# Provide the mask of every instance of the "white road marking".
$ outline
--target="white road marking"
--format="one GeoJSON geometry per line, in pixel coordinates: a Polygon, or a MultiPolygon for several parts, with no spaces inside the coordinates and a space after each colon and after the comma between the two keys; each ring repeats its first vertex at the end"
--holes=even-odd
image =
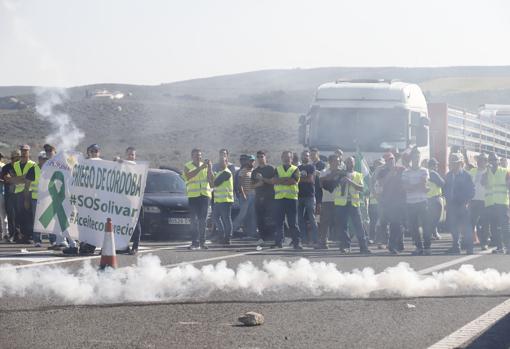
{"type": "MultiPolygon", "coordinates": [[[[53,259],[46,261],[40,262],[36,262],[29,264],[12,266],[6,267],[1,267],[8,269],[19,269],[26,268],[35,267],[43,265],[50,265],[80,261],[98,259],[102,256],[98,255],[91,256],[75,257],[67,258],[60,254],[58,255],[62,257],[47,257],[53,259]]],[[[180,248],[186,247],[190,244],[181,245],[165,247],[149,249],[139,251],[139,254],[158,251],[167,250],[172,250],[180,248]]],[[[26,261],[30,259],[30,257],[21,257],[16,255],[11,258],[0,258],[0,261],[22,259],[20,260],[26,261]]],[[[38,253],[36,252],[30,251],[29,253],[38,253]]]]}
{"type": "Polygon", "coordinates": [[[463,346],[481,334],[493,325],[499,320],[510,313],[510,299],[508,299],[466,325],[429,347],[429,349],[435,349],[458,348],[463,346]]]}
{"type": "Polygon", "coordinates": [[[474,259],[481,257],[484,255],[490,254],[492,253],[492,249],[488,249],[490,250],[479,252],[481,253],[471,255],[467,255],[453,260],[436,265],[417,271],[418,274],[424,275],[432,273],[439,270],[445,269],[454,265],[456,265],[474,259]]]}
{"type": "Polygon", "coordinates": [[[221,256],[202,259],[197,260],[187,261],[176,263],[162,266],[168,268],[180,266],[185,265],[200,263],[213,261],[220,260],[235,258],[247,255],[256,254],[260,253],[262,251],[247,251],[249,252],[240,253],[229,255],[225,255],[221,256]]]}

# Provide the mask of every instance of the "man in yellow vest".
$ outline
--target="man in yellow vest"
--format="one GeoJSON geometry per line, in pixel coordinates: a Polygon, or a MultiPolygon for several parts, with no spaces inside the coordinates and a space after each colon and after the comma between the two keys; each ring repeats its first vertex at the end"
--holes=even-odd
{"type": "Polygon", "coordinates": [[[206,222],[209,203],[211,196],[211,187],[213,180],[212,163],[208,160],[202,161],[202,153],[200,149],[193,149],[191,153],[192,161],[185,164],[184,173],[184,178],[186,182],[187,195],[190,209],[192,228],[192,244],[188,247],[190,250],[203,249],[208,249],[205,244],[206,238],[206,222]]]}
{"type": "Polygon", "coordinates": [[[34,161],[30,160],[30,147],[27,143],[19,147],[21,153],[20,160],[14,163],[13,166],[15,176],[11,178],[10,183],[15,184],[14,194],[16,199],[16,207],[15,218],[17,222],[19,222],[21,234],[21,243],[30,243],[30,239],[32,238],[32,230],[30,226],[31,222],[31,211],[26,209],[25,210],[24,200],[25,178],[29,170],[35,165],[34,161]]]}
{"type": "Polygon", "coordinates": [[[31,211],[32,215],[31,220],[29,227],[32,233],[33,238],[35,247],[41,247],[42,240],[41,239],[41,235],[39,232],[35,232],[33,228],[35,220],[35,216],[37,204],[38,194],[38,186],[41,173],[41,169],[47,160],[47,156],[44,151],[39,154],[38,159],[38,163],[31,167],[25,177],[24,200],[24,208],[31,211]]]}
{"type": "Polygon", "coordinates": [[[234,199],[233,179],[233,175],[229,167],[228,158],[224,157],[218,166],[218,170],[214,175],[214,209],[215,222],[217,222],[219,232],[220,232],[222,239],[224,245],[231,245],[230,241],[232,236],[232,225],[231,210],[234,199]]]}
{"type": "Polygon", "coordinates": [[[509,241],[510,235],[508,211],[509,205],[509,200],[508,191],[510,187],[510,177],[506,168],[500,167],[497,155],[492,151],[488,158],[490,167],[482,178],[482,183],[486,189],[485,204],[487,216],[489,222],[491,233],[491,237],[498,248],[492,253],[501,254],[505,253],[504,247],[509,248],[509,241]]]}
{"type": "Polygon", "coordinates": [[[360,248],[360,253],[366,254],[370,253],[367,244],[366,234],[362,224],[360,206],[360,193],[364,187],[364,181],[363,176],[360,172],[354,171],[354,167],[355,161],[353,157],[347,157],[345,161],[346,170],[339,179],[339,184],[335,190],[335,214],[337,221],[336,227],[339,231],[340,243],[340,251],[343,253],[350,253],[351,244],[351,240],[347,231],[349,217],[353,228],[357,237],[360,248]]]}
{"type": "Polygon", "coordinates": [[[298,190],[298,184],[300,179],[300,175],[298,167],[292,164],[293,153],[289,151],[283,151],[281,157],[282,165],[277,166],[272,181],[274,185],[275,195],[275,223],[276,227],[275,238],[275,243],[274,247],[279,248],[283,248],[284,230],[284,222],[286,218],[290,230],[294,249],[299,250],[303,249],[300,243],[300,233],[297,224],[298,190]]]}

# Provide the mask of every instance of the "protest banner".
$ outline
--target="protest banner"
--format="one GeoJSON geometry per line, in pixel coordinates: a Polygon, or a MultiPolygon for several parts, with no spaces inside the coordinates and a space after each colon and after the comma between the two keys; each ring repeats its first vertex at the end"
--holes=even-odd
{"type": "Polygon", "coordinates": [[[128,162],[116,162],[97,159],[85,159],[80,152],[62,152],[46,162],[42,169],[39,184],[39,191],[34,226],[34,230],[42,233],[61,234],[67,231],[72,238],[99,247],[103,244],[105,225],[107,218],[112,218],[116,249],[125,249],[128,245],[137,223],[143,199],[148,168],[148,163],[135,164],[128,162]]]}

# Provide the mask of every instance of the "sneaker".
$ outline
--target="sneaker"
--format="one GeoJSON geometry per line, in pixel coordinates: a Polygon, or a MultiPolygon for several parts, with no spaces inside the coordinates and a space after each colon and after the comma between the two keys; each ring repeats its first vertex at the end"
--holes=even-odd
{"type": "Polygon", "coordinates": [[[379,243],[377,245],[377,249],[381,250],[385,248],[383,244],[379,243]]]}
{"type": "Polygon", "coordinates": [[[495,249],[497,250],[493,250],[492,253],[493,254],[504,254],[505,252],[505,250],[503,249],[495,249]]]}
{"type": "Polygon", "coordinates": [[[68,255],[78,255],[78,248],[76,247],[69,247],[62,250],[63,254],[68,255]]]}
{"type": "Polygon", "coordinates": [[[427,256],[431,256],[432,255],[431,250],[429,247],[428,249],[424,249],[423,251],[423,255],[427,256]]]}
{"type": "Polygon", "coordinates": [[[436,233],[433,234],[432,237],[434,240],[441,240],[441,238],[442,238],[440,234],[436,232],[436,233]]]}
{"type": "Polygon", "coordinates": [[[392,248],[390,249],[389,250],[390,255],[399,255],[399,251],[398,251],[395,249],[392,248]]]}
{"type": "Polygon", "coordinates": [[[205,244],[201,244],[200,247],[200,249],[207,250],[210,248],[205,244]]]}
{"type": "Polygon", "coordinates": [[[303,246],[301,244],[297,243],[298,244],[293,244],[293,249],[296,250],[303,250],[303,246]]]}
{"type": "Polygon", "coordinates": [[[35,248],[40,248],[42,246],[40,242],[36,242],[34,245],[35,248]]]}
{"type": "Polygon", "coordinates": [[[418,256],[423,255],[424,251],[423,253],[423,249],[419,248],[416,248],[415,251],[412,252],[411,255],[416,256],[418,256]]]}
{"type": "Polygon", "coordinates": [[[189,246],[186,248],[189,250],[199,250],[200,248],[200,246],[194,245],[193,244],[189,246]]]}
{"type": "Polygon", "coordinates": [[[350,254],[351,251],[350,248],[340,248],[339,250],[341,254],[350,254]]]}
{"type": "Polygon", "coordinates": [[[133,248],[129,250],[128,254],[131,255],[136,255],[138,253],[138,249],[134,248],[133,248]]]}

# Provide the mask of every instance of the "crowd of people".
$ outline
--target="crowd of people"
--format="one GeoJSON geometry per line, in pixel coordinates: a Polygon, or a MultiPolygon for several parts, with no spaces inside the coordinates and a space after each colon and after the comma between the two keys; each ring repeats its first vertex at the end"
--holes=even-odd
{"type": "Polygon", "coordinates": [[[191,152],[191,161],[185,164],[183,176],[186,182],[192,221],[192,242],[188,249],[206,249],[206,223],[208,207],[211,202],[216,235],[212,238],[224,245],[230,245],[233,233],[242,227],[244,234],[262,244],[266,241],[274,241],[272,247],[283,248],[285,237],[289,235],[293,249],[300,250],[307,244],[315,249],[327,249],[334,243],[343,254],[351,253],[351,239],[356,237],[360,253],[369,255],[371,244],[381,250],[387,248],[390,254],[397,255],[404,251],[404,235],[411,236],[415,246],[412,255],[430,255],[433,241],[441,239],[441,233],[451,233],[452,244],[445,254],[473,253],[475,244],[479,244],[482,251],[494,246],[493,253],[504,253],[510,242],[509,215],[508,217],[510,176],[505,163],[494,153],[481,153],[476,156],[476,165],[470,162],[466,152],[453,148],[448,159],[449,170],[444,177],[439,172],[437,159],[423,160],[418,147],[403,153],[388,152],[374,161],[368,172],[359,170],[362,159],[349,156],[344,159],[342,149],[337,149],[324,161],[317,148],[302,151],[301,156],[286,150],[281,155],[281,163],[277,166],[270,165],[265,151],[258,151],[255,155],[241,155],[239,170],[229,161],[228,150],[220,149],[218,162],[214,164],[209,160],[202,160],[202,152],[197,148],[191,152]],[[236,198],[239,203],[239,212],[232,223],[232,208],[236,198]]]}
{"type": "MultiPolygon", "coordinates": [[[[438,172],[439,162],[435,159],[423,160],[417,147],[406,153],[388,152],[372,163],[368,171],[362,171],[360,165],[363,159],[349,156],[344,159],[342,150],[338,149],[326,158],[320,156],[318,148],[305,150],[299,155],[290,151],[282,152],[279,166],[270,165],[265,151],[258,151],[255,155],[240,155],[240,169],[230,162],[228,149],[220,149],[218,162],[203,160],[201,149],[192,149],[190,161],[185,164],[182,176],[185,181],[192,223],[191,250],[206,249],[207,220],[210,204],[212,209],[213,241],[230,246],[233,233],[242,229],[245,236],[258,240],[259,246],[270,240],[273,248],[283,248],[286,235],[295,250],[302,250],[304,244],[320,250],[336,245],[342,254],[351,253],[351,240],[356,237],[360,254],[371,254],[370,246],[388,250],[390,254],[397,255],[404,251],[404,235],[411,236],[415,246],[412,255],[430,255],[433,241],[440,239],[444,232],[452,234],[452,246],[445,252],[449,254],[472,253],[477,243],[483,251],[495,246],[493,253],[504,253],[510,244],[509,209],[510,175],[505,162],[494,153],[481,153],[476,156],[476,163],[472,165],[466,153],[453,148],[448,159],[449,170],[444,177],[438,172]],[[232,222],[232,209],[235,201],[239,202],[239,212],[232,222]]],[[[38,195],[38,184],[42,166],[57,153],[54,146],[46,143],[38,155],[37,163],[30,159],[30,146],[25,144],[10,153],[10,163],[1,163],[0,186],[0,227],[3,241],[13,243],[34,243],[35,247],[41,247],[41,234],[34,231],[34,218],[38,195]]],[[[96,246],[78,246],[75,240],[65,236],[49,235],[50,249],[63,249],[65,254],[92,254],[96,246]]],[[[141,235],[141,229],[139,221],[133,235],[133,247],[125,251],[136,255],[141,235]]],[[[94,144],[87,148],[87,159],[100,159],[100,145],[94,144]]],[[[126,151],[125,159],[114,160],[136,163],[136,150],[130,146],[126,151]]]]}

